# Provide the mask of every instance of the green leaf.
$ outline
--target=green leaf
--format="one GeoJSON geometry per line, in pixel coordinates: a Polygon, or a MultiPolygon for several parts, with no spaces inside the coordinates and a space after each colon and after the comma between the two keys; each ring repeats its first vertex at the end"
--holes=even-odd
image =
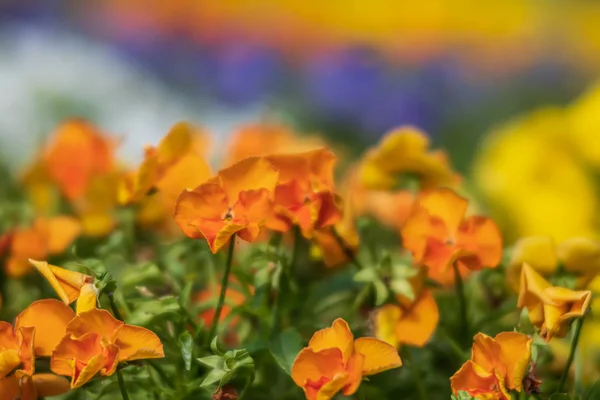
{"type": "Polygon", "coordinates": [[[224,360],[221,356],[217,355],[213,355],[195,359],[199,362],[213,369],[223,369],[224,367],[224,360]]]}
{"type": "Polygon", "coordinates": [[[224,378],[227,373],[226,371],[219,369],[212,369],[207,375],[200,385],[200,387],[203,387],[215,384],[215,383],[220,382],[224,378]]]}
{"type": "Polygon", "coordinates": [[[394,279],[390,281],[390,287],[393,292],[404,296],[408,298],[409,300],[414,301],[415,299],[415,293],[412,286],[408,280],[404,279],[394,279]]]}
{"type": "Polygon", "coordinates": [[[353,278],[355,282],[362,282],[366,283],[373,282],[379,278],[377,270],[373,267],[368,267],[356,273],[353,278]]]}
{"type": "Polygon", "coordinates": [[[182,289],[179,295],[179,303],[182,309],[187,309],[188,304],[191,292],[193,288],[193,282],[187,282],[183,288],[182,289]]]}
{"type": "Polygon", "coordinates": [[[193,340],[192,336],[189,331],[184,331],[179,337],[179,344],[183,360],[184,360],[185,369],[189,371],[191,368],[191,364],[193,349],[193,340]]]}
{"type": "Polygon", "coordinates": [[[218,336],[215,336],[211,342],[210,347],[213,353],[218,355],[222,357],[225,355],[219,348],[218,345],[218,336]]]}
{"type": "Polygon", "coordinates": [[[600,399],[600,381],[596,381],[586,394],[585,397],[586,400],[591,400],[600,399]]]}
{"type": "Polygon", "coordinates": [[[281,368],[291,376],[291,367],[297,355],[303,349],[302,338],[298,331],[294,328],[287,328],[281,332],[279,336],[273,341],[270,347],[271,353],[281,368]]]}
{"type": "Polygon", "coordinates": [[[380,280],[378,279],[373,282],[374,287],[375,291],[375,304],[376,306],[380,306],[386,302],[389,296],[389,291],[385,284],[380,280]]]}
{"type": "MultiPolygon", "coordinates": [[[[572,398],[570,394],[564,393],[553,393],[549,398],[549,400],[571,400],[572,398]]],[[[576,396],[578,397],[574,397],[573,399],[577,399],[580,397],[576,396]]]]}

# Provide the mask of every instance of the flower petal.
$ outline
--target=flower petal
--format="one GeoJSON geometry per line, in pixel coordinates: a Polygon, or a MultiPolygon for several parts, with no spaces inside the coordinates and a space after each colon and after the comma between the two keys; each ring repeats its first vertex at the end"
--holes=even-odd
{"type": "Polygon", "coordinates": [[[471,216],[460,226],[456,238],[456,243],[457,247],[465,250],[475,255],[475,257],[468,257],[461,260],[465,266],[473,270],[478,270],[485,267],[490,268],[496,268],[501,261],[503,248],[502,243],[502,238],[499,230],[493,220],[479,216],[471,216]]]}
{"type": "Polygon", "coordinates": [[[386,304],[375,311],[373,320],[374,320],[375,335],[378,339],[386,342],[397,348],[400,344],[396,334],[397,326],[403,314],[402,310],[398,305],[392,304],[386,304]]]}
{"type": "Polygon", "coordinates": [[[320,381],[323,377],[330,379],[344,371],[344,363],[342,354],[339,348],[331,348],[316,352],[308,346],[299,352],[293,363],[291,370],[291,374],[292,378],[297,385],[304,388],[308,381],[316,382],[320,381]]]}
{"type": "Polygon", "coordinates": [[[356,339],[354,343],[354,351],[359,354],[361,354],[365,357],[363,367],[363,375],[371,375],[402,366],[402,362],[395,347],[378,339],[365,337],[356,339]]]}
{"type": "Polygon", "coordinates": [[[49,218],[47,221],[47,233],[48,241],[47,246],[50,254],[59,254],[66,250],[66,249],[80,233],[82,229],[80,223],[75,218],[64,216],[59,216],[57,217],[49,218]]]}
{"type": "Polygon", "coordinates": [[[184,233],[189,237],[197,239],[205,237],[203,232],[215,236],[219,230],[222,220],[229,209],[229,203],[225,191],[217,183],[205,183],[192,190],[184,190],[177,199],[175,207],[174,216],[175,220],[184,233]]]}
{"type": "MultiPolygon", "coordinates": [[[[20,356],[22,364],[21,369],[17,372],[23,373],[27,375],[32,375],[35,371],[34,337],[36,333],[36,327],[21,327],[18,334],[20,338],[20,356]]],[[[43,331],[38,331],[38,334],[43,334],[43,331]]]]}
{"type": "Polygon", "coordinates": [[[78,338],[69,336],[65,336],[53,351],[50,366],[51,370],[58,375],[70,376],[72,378],[71,387],[74,388],[81,386],[88,381],[105,366],[106,360],[103,353],[104,351],[101,342],[102,338],[98,334],[90,332],[78,338]]]}
{"type": "Polygon", "coordinates": [[[334,321],[330,327],[322,329],[314,333],[307,346],[315,352],[318,352],[327,349],[336,348],[340,350],[343,356],[343,361],[346,362],[352,354],[353,350],[353,335],[346,321],[340,318],[339,318],[334,321]]]}
{"type": "Polygon", "coordinates": [[[551,237],[541,236],[532,236],[520,239],[513,247],[511,258],[508,266],[507,279],[513,288],[518,291],[520,284],[521,271],[523,263],[526,263],[539,272],[544,275],[552,274],[558,266],[558,260],[555,242],[551,237]]]}
{"type": "Polygon", "coordinates": [[[71,320],[76,316],[73,310],[63,303],[57,300],[52,299],[36,300],[20,314],[16,318],[15,327],[18,331],[22,327],[32,327],[36,328],[36,334],[34,338],[34,351],[37,356],[50,356],[56,346],[66,334],[66,329],[71,320]]]}
{"type": "Polygon", "coordinates": [[[45,277],[61,299],[66,304],[70,304],[79,297],[81,288],[90,277],[87,275],[48,264],[46,261],[37,261],[30,259],[29,262],[45,277]]]}
{"type": "Polygon", "coordinates": [[[79,314],[95,309],[98,305],[98,290],[93,283],[85,283],[81,288],[80,294],[76,304],[76,313],[79,314]]]}
{"type": "Polygon", "coordinates": [[[92,310],[80,313],[75,318],[71,320],[67,327],[67,332],[73,337],[81,337],[89,333],[96,333],[106,340],[112,341],[115,337],[119,328],[125,324],[113,317],[111,313],[106,310],[98,309],[92,309],[92,310]]]}
{"type": "Polygon", "coordinates": [[[506,387],[520,392],[523,386],[522,382],[527,372],[531,358],[531,348],[532,340],[529,336],[516,332],[503,332],[498,334],[495,338],[496,343],[500,346],[500,361],[505,366],[506,374],[506,387]]]}
{"type": "Polygon", "coordinates": [[[45,373],[35,374],[31,378],[35,387],[37,391],[38,396],[43,397],[48,397],[57,396],[65,393],[70,390],[70,385],[68,380],[63,377],[58,376],[53,374],[45,373]]]}
{"type": "Polygon", "coordinates": [[[517,307],[522,308],[526,307],[529,309],[535,308],[540,302],[548,304],[553,304],[553,301],[546,292],[546,289],[550,287],[550,284],[538,273],[530,266],[527,264],[523,264],[521,275],[520,291],[519,294],[517,307]]]}
{"type": "Polygon", "coordinates": [[[21,364],[21,359],[19,354],[19,350],[15,349],[4,349],[0,351],[0,382],[10,373],[17,367],[21,364]]]}
{"type": "Polygon", "coordinates": [[[2,399],[12,400],[15,399],[19,399],[21,393],[20,380],[14,374],[4,378],[0,372],[0,393],[2,393],[2,399]]]}
{"type": "Polygon", "coordinates": [[[362,377],[364,368],[364,364],[365,356],[358,353],[354,353],[348,361],[346,369],[348,376],[347,375],[346,385],[343,390],[344,396],[349,396],[354,394],[360,385],[362,381],[362,377]]]}
{"type": "Polygon", "coordinates": [[[431,337],[435,331],[439,320],[439,312],[437,304],[430,290],[423,290],[410,309],[402,317],[397,323],[395,329],[395,336],[398,343],[403,343],[421,348],[431,337]]]}
{"type": "Polygon", "coordinates": [[[499,364],[501,347],[497,344],[493,338],[483,333],[477,333],[474,338],[474,342],[472,346],[472,361],[483,370],[489,373],[492,373],[495,367],[499,364]]]}
{"type": "Polygon", "coordinates": [[[119,349],[119,361],[128,361],[140,359],[157,358],[164,358],[164,353],[163,346],[157,335],[153,332],[145,328],[125,324],[119,328],[116,334],[115,343],[119,349]]]}
{"type": "Polygon", "coordinates": [[[163,174],[156,184],[166,208],[172,212],[178,197],[181,192],[186,189],[192,189],[202,184],[211,177],[211,173],[209,165],[201,156],[194,153],[190,153],[182,157],[163,174]]]}
{"type": "Polygon", "coordinates": [[[595,276],[600,272],[600,242],[585,238],[572,238],[560,243],[556,250],[559,258],[565,270],[574,273],[595,276]]]}
{"type": "Polygon", "coordinates": [[[265,158],[257,157],[249,157],[238,162],[218,172],[218,176],[223,188],[227,194],[231,206],[238,200],[239,196],[242,191],[265,189],[273,196],[277,184],[279,180],[279,172],[265,158]]]}
{"type": "Polygon", "coordinates": [[[497,393],[496,389],[498,382],[497,377],[492,373],[485,372],[475,364],[472,360],[467,360],[462,366],[450,379],[450,381],[453,393],[456,394],[460,391],[465,391],[471,395],[484,394],[492,394],[497,393]]]}
{"type": "Polygon", "coordinates": [[[418,200],[418,204],[427,210],[431,216],[439,218],[443,221],[449,232],[452,235],[457,232],[465,215],[468,205],[468,200],[460,196],[454,191],[448,188],[438,188],[425,193],[418,200]]]}

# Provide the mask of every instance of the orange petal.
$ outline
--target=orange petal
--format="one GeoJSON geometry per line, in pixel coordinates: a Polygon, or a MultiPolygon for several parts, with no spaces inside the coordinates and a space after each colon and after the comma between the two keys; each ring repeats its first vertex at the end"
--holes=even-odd
{"type": "Polygon", "coordinates": [[[48,281],[65,304],[70,304],[79,297],[81,288],[91,277],[87,275],[48,264],[46,261],[37,261],[29,259],[29,261],[48,281]]]}
{"type": "Polygon", "coordinates": [[[148,329],[141,327],[129,325],[123,325],[118,330],[116,335],[115,342],[119,349],[119,361],[128,361],[140,359],[157,358],[164,358],[163,346],[157,335],[148,329]]]}
{"type": "Polygon", "coordinates": [[[307,346],[315,352],[319,352],[326,349],[336,348],[340,350],[343,356],[343,361],[346,362],[352,354],[353,350],[353,335],[346,321],[340,318],[339,318],[334,321],[330,327],[322,329],[314,333],[307,346]]]}
{"type": "Polygon", "coordinates": [[[22,327],[32,327],[36,328],[36,334],[34,340],[34,350],[36,355],[41,356],[50,356],[56,346],[66,334],[66,328],[69,323],[75,316],[73,310],[60,301],[52,299],[36,300],[20,314],[16,318],[15,327],[18,331],[22,327]]]}
{"type": "Polygon", "coordinates": [[[81,225],[75,218],[64,216],[57,216],[59,217],[54,217],[47,220],[48,238],[48,251],[52,254],[58,254],[63,252],[81,232],[81,225]]]}
{"type": "Polygon", "coordinates": [[[238,162],[218,172],[218,177],[226,193],[231,205],[235,204],[239,198],[239,194],[243,191],[265,189],[273,196],[277,184],[279,179],[279,173],[265,158],[257,157],[249,157],[238,162]]]}
{"type": "Polygon", "coordinates": [[[40,374],[36,374],[31,377],[33,384],[37,391],[38,396],[43,397],[48,397],[57,396],[65,393],[70,390],[70,385],[68,380],[62,377],[53,374],[45,373],[40,374]]]}
{"type": "Polygon", "coordinates": [[[197,239],[204,238],[204,230],[215,237],[220,228],[223,219],[229,208],[229,203],[226,193],[218,184],[212,183],[205,183],[192,190],[184,190],[179,196],[176,202],[174,214],[175,220],[184,233],[189,237],[197,239]]]}
{"type": "Polygon", "coordinates": [[[374,320],[375,335],[378,339],[388,343],[395,347],[399,347],[400,343],[396,335],[396,329],[403,313],[401,308],[394,304],[386,304],[375,311],[374,320]]]}
{"type": "Polygon", "coordinates": [[[494,268],[501,262],[503,249],[502,244],[502,238],[499,230],[494,221],[488,218],[477,216],[471,216],[460,227],[456,237],[456,241],[457,247],[468,251],[469,253],[473,253],[476,257],[469,258],[462,260],[469,269],[476,270],[483,268],[483,267],[494,268]],[[475,260],[475,263],[469,263],[468,260],[475,260]]]}
{"type": "Polygon", "coordinates": [[[342,354],[339,348],[331,348],[317,352],[309,347],[307,347],[300,351],[295,359],[291,369],[291,374],[292,378],[297,385],[304,389],[308,381],[317,382],[324,377],[331,379],[344,371],[344,363],[342,354]]]}
{"type": "Polygon", "coordinates": [[[0,321],[0,342],[2,347],[0,349],[13,349],[17,350],[19,348],[19,344],[17,336],[13,330],[13,326],[9,323],[4,321],[0,321]]]}
{"type": "Polygon", "coordinates": [[[439,311],[435,299],[430,290],[423,290],[410,309],[402,317],[397,323],[395,329],[395,334],[397,342],[406,344],[418,347],[422,347],[428,341],[435,331],[439,320],[439,311]]]}
{"type": "Polygon", "coordinates": [[[343,390],[344,396],[348,396],[353,395],[361,384],[364,367],[364,363],[365,357],[361,354],[356,353],[352,355],[347,364],[346,369],[348,376],[346,381],[346,385],[343,390]]]}
{"type": "Polygon", "coordinates": [[[79,314],[95,309],[98,305],[98,290],[93,283],[87,283],[82,286],[79,297],[76,304],[76,313],[79,314]]]}
{"type": "Polygon", "coordinates": [[[356,339],[354,343],[354,351],[359,354],[361,354],[365,357],[363,367],[363,376],[371,375],[402,366],[402,362],[395,347],[378,339],[365,337],[356,339]]]}
{"type": "Polygon", "coordinates": [[[256,223],[260,225],[264,224],[267,218],[272,215],[272,203],[270,199],[270,193],[265,189],[258,190],[240,191],[239,197],[239,201],[234,205],[233,209],[234,221],[241,219],[246,219],[248,223],[256,223]]]}
{"type": "MultiPolygon", "coordinates": [[[[239,232],[241,234],[243,230],[247,230],[248,226],[239,224],[230,223],[226,223],[219,226],[220,230],[216,233],[210,232],[205,233],[206,238],[210,249],[213,254],[215,254],[226,244],[231,240],[233,235],[239,232]]],[[[248,241],[253,241],[256,237],[257,233],[256,232],[248,231],[243,234],[244,239],[251,239],[248,241]]]]}
{"type": "Polygon", "coordinates": [[[88,381],[105,366],[106,362],[101,344],[101,338],[98,334],[90,332],[78,338],[74,338],[70,336],[65,336],[52,353],[50,367],[53,372],[59,375],[69,376],[72,378],[71,385],[72,388],[80,387],[88,381]]]}
{"type": "Polygon", "coordinates": [[[448,188],[440,188],[427,192],[418,199],[418,204],[427,210],[431,216],[440,218],[444,223],[450,233],[453,234],[457,232],[465,215],[468,205],[468,200],[460,196],[454,191],[448,188]]]}
{"type": "Polygon", "coordinates": [[[500,345],[496,343],[494,339],[487,335],[482,333],[477,333],[474,338],[474,342],[472,348],[472,361],[483,370],[487,372],[492,373],[497,364],[499,364],[501,350],[500,345]]]}
{"type": "Polygon", "coordinates": [[[319,389],[315,398],[317,400],[330,400],[334,398],[336,394],[340,392],[347,384],[348,378],[347,373],[343,373],[334,377],[333,380],[326,383],[319,389]]]}
{"type": "Polygon", "coordinates": [[[71,320],[67,327],[67,333],[71,334],[72,337],[81,337],[90,332],[96,333],[106,340],[112,341],[116,335],[119,328],[125,324],[113,317],[111,313],[106,310],[98,309],[92,309],[92,310],[78,314],[75,318],[71,320]]]}
{"type": "Polygon", "coordinates": [[[287,184],[291,182],[299,183],[303,190],[307,190],[310,189],[310,178],[311,172],[307,153],[295,153],[293,154],[275,154],[264,157],[271,165],[279,171],[279,184],[287,184]]]}
{"type": "MultiPolygon", "coordinates": [[[[34,337],[36,332],[36,327],[22,327],[17,331],[19,331],[20,341],[20,356],[22,363],[20,370],[16,372],[27,374],[25,375],[32,375],[35,371],[34,337]]],[[[38,334],[43,334],[43,331],[38,331],[38,334]]]]}
{"type": "Polygon", "coordinates": [[[550,287],[545,290],[545,293],[557,304],[567,306],[567,312],[561,316],[561,320],[566,320],[572,318],[583,316],[589,307],[591,301],[592,295],[591,291],[574,291],[566,288],[558,287],[550,287]]]}
{"type": "Polygon", "coordinates": [[[165,206],[171,213],[179,195],[183,190],[192,189],[203,183],[211,177],[211,173],[210,168],[206,161],[199,155],[191,153],[182,157],[164,173],[156,185],[159,190],[165,206]]]}
{"type": "MultiPolygon", "coordinates": [[[[20,379],[15,376],[14,374],[9,376],[5,378],[0,373],[0,392],[2,395],[2,400],[10,400],[19,399],[21,395],[20,379]]],[[[1,370],[1,363],[0,368],[1,370]]]]}
{"type": "Polygon", "coordinates": [[[495,341],[500,345],[500,362],[504,365],[506,372],[506,387],[520,392],[523,386],[522,382],[528,370],[531,359],[531,348],[532,340],[529,336],[516,332],[502,332],[495,337],[495,341]]]}
{"type": "MultiPolygon", "coordinates": [[[[493,388],[497,387],[498,383],[496,376],[494,374],[485,372],[475,364],[472,360],[467,360],[462,366],[450,379],[450,381],[453,393],[456,394],[460,391],[465,391],[471,395],[484,394],[492,394],[498,392],[493,388]]],[[[491,399],[495,399],[498,397],[489,397],[491,399]]],[[[487,399],[488,397],[481,397],[487,399]]]]}

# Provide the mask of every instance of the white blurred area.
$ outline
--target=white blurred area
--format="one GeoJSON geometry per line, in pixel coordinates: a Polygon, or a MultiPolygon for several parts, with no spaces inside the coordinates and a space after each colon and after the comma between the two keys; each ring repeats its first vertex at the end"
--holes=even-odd
{"type": "Polygon", "coordinates": [[[3,25],[0,29],[0,157],[6,160],[16,169],[22,168],[39,149],[42,141],[62,119],[73,117],[85,117],[110,134],[122,139],[119,154],[125,162],[135,163],[141,159],[143,144],[156,144],[173,123],[183,120],[195,123],[207,129],[213,135],[212,150],[221,149],[229,133],[241,124],[258,120],[265,109],[259,104],[243,109],[222,109],[218,105],[201,102],[199,98],[184,97],[144,71],[134,67],[106,46],[53,28],[3,25]]]}

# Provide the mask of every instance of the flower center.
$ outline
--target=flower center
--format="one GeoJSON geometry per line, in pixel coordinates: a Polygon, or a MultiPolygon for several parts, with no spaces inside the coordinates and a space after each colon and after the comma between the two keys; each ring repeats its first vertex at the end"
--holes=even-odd
{"type": "Polygon", "coordinates": [[[223,220],[230,221],[234,218],[234,215],[233,208],[231,207],[223,214],[222,218],[223,220]]]}

